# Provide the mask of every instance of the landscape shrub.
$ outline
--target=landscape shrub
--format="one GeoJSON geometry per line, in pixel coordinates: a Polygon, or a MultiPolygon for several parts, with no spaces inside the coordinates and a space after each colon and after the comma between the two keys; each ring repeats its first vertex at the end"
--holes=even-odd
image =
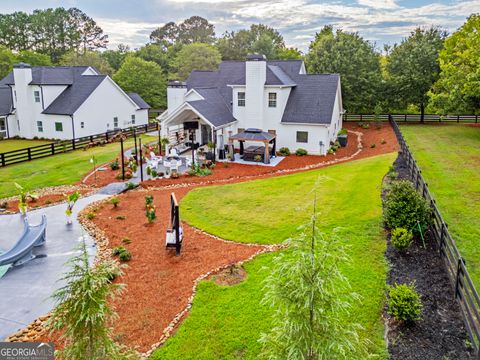
{"type": "Polygon", "coordinates": [[[156,210],[154,205],[153,204],[149,204],[146,210],[146,216],[149,224],[153,223],[156,218],[156,210]]]}
{"type": "Polygon", "coordinates": [[[127,250],[122,246],[118,246],[116,247],[112,250],[112,254],[115,256],[119,255],[122,252],[127,250]]]}
{"type": "Polygon", "coordinates": [[[280,154],[278,155],[285,156],[289,156],[291,153],[289,148],[287,147],[281,147],[278,152],[280,154]]]}
{"type": "Polygon", "coordinates": [[[394,317],[398,321],[411,322],[419,320],[422,318],[422,313],[423,307],[420,295],[416,292],[415,283],[409,284],[396,284],[393,286],[389,287],[387,303],[388,309],[388,313],[394,317]]]}
{"type": "Polygon", "coordinates": [[[111,170],[118,170],[120,168],[118,160],[116,160],[112,162],[111,161],[110,166],[111,170]]]}
{"type": "Polygon", "coordinates": [[[257,155],[254,156],[254,161],[257,162],[261,162],[262,160],[262,156],[257,154],[257,155]]]}
{"type": "Polygon", "coordinates": [[[129,237],[125,237],[122,239],[122,243],[126,244],[130,244],[131,243],[131,239],[127,238],[129,237]]]}
{"type": "Polygon", "coordinates": [[[145,198],[145,207],[147,208],[153,204],[153,201],[154,199],[152,195],[146,195],[145,198]]]}
{"type": "Polygon", "coordinates": [[[132,190],[136,188],[137,186],[138,188],[138,185],[134,183],[130,182],[129,182],[127,183],[126,184],[126,189],[128,190],[132,190]]]}
{"type": "Polygon", "coordinates": [[[189,169],[188,174],[192,176],[207,176],[212,174],[212,170],[208,168],[203,168],[197,163],[196,163],[189,169]]]}
{"type": "Polygon", "coordinates": [[[93,220],[96,216],[97,215],[93,212],[88,212],[86,216],[88,220],[93,220]]]}
{"type": "Polygon", "coordinates": [[[402,251],[406,249],[411,245],[413,237],[413,235],[411,231],[404,228],[396,228],[392,230],[391,235],[391,241],[393,245],[397,249],[402,251]]]}
{"type": "Polygon", "coordinates": [[[431,210],[427,202],[415,189],[409,181],[403,180],[401,181],[393,181],[385,197],[384,206],[384,220],[386,225],[391,229],[399,228],[404,228],[414,232],[419,232],[417,222],[421,225],[422,231],[428,227],[431,223],[431,210]]]}
{"type": "Polygon", "coordinates": [[[152,170],[150,166],[147,166],[146,170],[146,174],[149,175],[151,175],[152,170]]]}
{"type": "Polygon", "coordinates": [[[122,215],[120,215],[115,218],[118,220],[126,220],[126,216],[122,215]]]}
{"type": "Polygon", "coordinates": [[[343,128],[340,130],[339,129],[338,135],[344,135],[348,134],[348,133],[347,129],[343,128]]]}
{"type": "Polygon", "coordinates": [[[153,170],[152,168],[150,176],[151,174],[152,178],[156,178],[158,174],[156,170],[154,168],[153,170]]]}
{"type": "Polygon", "coordinates": [[[374,143],[370,145],[370,148],[375,148],[376,146],[376,144],[374,143]]]}
{"type": "Polygon", "coordinates": [[[308,154],[308,151],[307,150],[302,148],[298,148],[295,153],[298,156],[304,156],[308,154]]]}
{"type": "Polygon", "coordinates": [[[381,141],[382,146],[383,145],[386,144],[386,140],[382,138],[381,141]]]}
{"type": "Polygon", "coordinates": [[[120,261],[125,262],[130,261],[132,257],[131,253],[127,250],[125,250],[119,254],[119,257],[120,261]]]}
{"type": "Polygon", "coordinates": [[[120,199],[117,197],[112,197],[110,200],[110,202],[115,208],[118,207],[119,202],[120,204],[120,199]]]}

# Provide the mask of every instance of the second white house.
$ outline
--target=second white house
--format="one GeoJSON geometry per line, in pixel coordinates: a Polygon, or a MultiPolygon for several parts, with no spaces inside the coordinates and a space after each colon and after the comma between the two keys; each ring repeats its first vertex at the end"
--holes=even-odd
{"type": "Polygon", "coordinates": [[[0,81],[0,137],[10,137],[66,139],[79,138],[114,130],[127,128],[148,123],[148,111],[150,107],[138,94],[125,92],[108,76],[100,74],[95,68],[86,66],[31,67],[27,64],[22,63],[15,65],[11,73],[0,81]]]}

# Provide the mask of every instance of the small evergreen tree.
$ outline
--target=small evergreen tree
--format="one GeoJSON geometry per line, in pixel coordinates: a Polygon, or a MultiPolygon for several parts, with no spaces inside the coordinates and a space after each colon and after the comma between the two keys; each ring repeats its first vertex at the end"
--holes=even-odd
{"type": "Polygon", "coordinates": [[[298,237],[287,240],[290,249],[274,258],[273,270],[266,280],[266,292],[263,302],[275,309],[273,316],[273,328],[270,333],[261,335],[260,341],[264,344],[264,355],[269,359],[316,359],[361,358],[366,352],[365,345],[359,338],[357,331],[362,326],[341,321],[348,312],[352,301],[358,300],[358,295],[350,292],[350,287],[347,278],[340,272],[339,263],[350,261],[344,248],[336,237],[327,238],[321,234],[316,226],[317,216],[315,210],[311,219],[304,227],[302,232],[298,237]]]}
{"type": "Polygon", "coordinates": [[[48,325],[52,331],[60,331],[66,344],[64,349],[58,353],[60,358],[72,360],[89,359],[116,359],[121,358],[121,347],[110,338],[110,328],[106,325],[117,315],[109,303],[121,291],[124,285],[111,283],[113,279],[121,274],[121,269],[114,261],[105,261],[93,267],[90,266],[86,244],[83,240],[79,248],[80,253],[69,261],[71,270],[65,274],[61,281],[66,281],[66,285],[54,292],[52,296],[58,303],[49,320],[48,325]]]}

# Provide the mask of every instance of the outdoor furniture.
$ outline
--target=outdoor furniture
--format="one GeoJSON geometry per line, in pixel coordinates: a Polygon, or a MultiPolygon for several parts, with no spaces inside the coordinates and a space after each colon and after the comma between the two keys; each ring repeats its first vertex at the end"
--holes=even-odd
{"type": "Polygon", "coordinates": [[[183,238],[183,228],[181,227],[180,220],[179,207],[174,193],[172,191],[170,200],[171,200],[170,225],[171,226],[167,229],[166,236],[166,248],[175,247],[176,251],[176,256],[179,256],[180,254],[183,238]]]}
{"type": "Polygon", "coordinates": [[[24,230],[18,242],[9,250],[1,255],[0,256],[0,266],[11,264],[15,266],[21,265],[35,258],[33,254],[33,248],[41,246],[46,242],[46,216],[43,214],[41,223],[37,225],[29,225],[28,220],[24,218],[24,230]]]}
{"type": "Polygon", "coordinates": [[[171,171],[176,170],[174,171],[178,172],[179,164],[179,160],[175,160],[175,159],[170,161],[170,169],[171,171]]]}
{"type": "Polygon", "coordinates": [[[233,158],[234,154],[233,147],[233,141],[240,141],[240,156],[246,161],[255,161],[254,159],[257,155],[261,156],[262,160],[265,164],[269,164],[271,157],[275,156],[276,148],[276,135],[268,132],[264,132],[260,129],[250,128],[235,135],[229,137],[229,144],[232,149],[230,154],[233,158]],[[249,146],[246,150],[245,154],[244,142],[258,142],[262,143],[262,146],[249,146]],[[268,146],[272,143],[272,147],[268,146]]]}

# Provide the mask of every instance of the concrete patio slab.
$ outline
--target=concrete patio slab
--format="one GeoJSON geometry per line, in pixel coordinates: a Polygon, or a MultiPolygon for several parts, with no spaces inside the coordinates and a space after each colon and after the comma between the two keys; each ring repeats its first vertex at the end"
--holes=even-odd
{"type": "MultiPolygon", "coordinates": [[[[34,249],[34,254],[39,255],[36,259],[17,267],[11,267],[0,280],[0,339],[3,339],[26,326],[40,316],[47,314],[54,306],[54,302],[50,297],[53,292],[64,284],[59,280],[65,272],[69,270],[66,261],[76,254],[76,249],[82,236],[86,239],[89,252],[92,260],[95,253],[94,241],[84,231],[76,218],[79,211],[92,202],[106,198],[107,195],[96,194],[79,200],[73,210],[73,224],[67,227],[65,214],[66,204],[61,204],[41,209],[28,212],[28,221],[33,224],[40,223],[42,214],[47,216],[46,244],[34,249]]],[[[0,215],[0,251],[6,251],[16,243],[23,230],[23,217],[19,214],[12,215],[0,215]]]]}

